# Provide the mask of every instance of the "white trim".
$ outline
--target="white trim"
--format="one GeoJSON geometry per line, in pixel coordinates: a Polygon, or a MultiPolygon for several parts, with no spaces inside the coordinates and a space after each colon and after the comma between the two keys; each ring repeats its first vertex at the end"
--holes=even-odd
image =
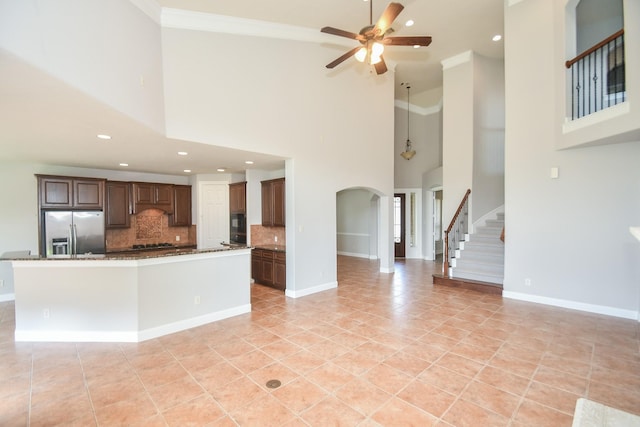
{"type": "Polygon", "coordinates": [[[161,17],[161,27],[166,28],[171,28],[210,32],[271,38],[319,43],[328,43],[346,46],[353,46],[353,41],[349,39],[341,39],[331,35],[323,33],[316,29],[243,18],[170,8],[162,8],[161,17]]]}
{"type": "Polygon", "coordinates": [[[204,315],[167,324],[161,326],[140,331],[64,331],[54,330],[50,331],[44,330],[15,330],[15,342],[139,342],[178,332],[235,316],[251,312],[251,304],[246,304],[240,306],[204,315]]]}
{"type": "Polygon", "coordinates": [[[246,304],[215,312],[209,313],[204,315],[167,324],[158,327],[146,329],[138,332],[138,341],[143,341],[178,332],[210,323],[251,312],[251,304],[246,304]]]}
{"type": "Polygon", "coordinates": [[[470,50],[464,52],[441,61],[442,66],[443,70],[446,70],[454,67],[471,61],[474,53],[470,50]]]}
{"type": "Polygon", "coordinates": [[[359,253],[354,253],[350,252],[338,251],[336,255],[354,257],[358,258],[373,259],[377,259],[377,257],[373,257],[369,254],[359,253]]]}
{"type": "Polygon", "coordinates": [[[638,320],[640,321],[640,312],[632,310],[628,310],[605,306],[584,303],[541,296],[507,291],[503,291],[503,297],[506,298],[542,304],[559,307],[606,315],[622,318],[638,320]]]}
{"type": "Polygon", "coordinates": [[[510,7],[519,3],[523,2],[525,0],[508,0],[507,2],[507,6],[510,7]]]}
{"type": "Polygon", "coordinates": [[[285,296],[292,298],[298,298],[306,296],[327,290],[337,288],[339,282],[335,281],[331,282],[312,287],[303,289],[299,291],[287,289],[285,291],[285,296]]]}
{"type": "Polygon", "coordinates": [[[611,106],[596,112],[589,114],[578,119],[571,120],[568,117],[562,127],[563,134],[565,134],[585,128],[630,113],[630,101],[626,101],[615,105],[611,106]]]}
{"type": "Polygon", "coordinates": [[[359,233],[341,232],[337,232],[337,235],[351,236],[362,237],[369,237],[371,236],[367,233],[359,233]]]}
{"type": "MultiPolygon", "coordinates": [[[[409,111],[413,113],[419,114],[425,116],[438,113],[442,110],[443,104],[442,99],[440,99],[437,104],[429,107],[421,107],[414,104],[409,104],[409,111]]],[[[407,109],[407,102],[399,100],[394,100],[394,107],[402,109],[406,111],[407,109]]]]}
{"type": "Polygon", "coordinates": [[[8,293],[6,294],[0,294],[0,302],[15,301],[15,293],[8,293]]]}

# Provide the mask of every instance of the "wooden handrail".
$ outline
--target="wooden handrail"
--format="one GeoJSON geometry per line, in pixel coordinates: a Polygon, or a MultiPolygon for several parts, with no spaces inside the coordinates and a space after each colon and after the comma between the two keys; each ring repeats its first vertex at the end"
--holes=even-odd
{"type": "Polygon", "coordinates": [[[616,39],[624,34],[624,29],[622,29],[608,37],[582,53],[571,60],[567,60],[565,64],[567,69],[571,67],[575,63],[589,55],[609,43],[616,39]]]}
{"type": "Polygon", "coordinates": [[[457,219],[466,203],[471,192],[469,188],[465,194],[456,211],[448,227],[445,231],[444,251],[443,258],[443,276],[448,278],[449,262],[449,234],[453,228],[457,219]]]}

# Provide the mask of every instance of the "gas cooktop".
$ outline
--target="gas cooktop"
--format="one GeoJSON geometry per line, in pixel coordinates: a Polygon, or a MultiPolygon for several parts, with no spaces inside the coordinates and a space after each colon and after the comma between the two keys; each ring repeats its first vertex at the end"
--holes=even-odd
{"type": "Polygon", "coordinates": [[[173,248],[176,246],[170,243],[151,243],[149,244],[134,244],[131,249],[146,249],[165,248],[173,248]]]}

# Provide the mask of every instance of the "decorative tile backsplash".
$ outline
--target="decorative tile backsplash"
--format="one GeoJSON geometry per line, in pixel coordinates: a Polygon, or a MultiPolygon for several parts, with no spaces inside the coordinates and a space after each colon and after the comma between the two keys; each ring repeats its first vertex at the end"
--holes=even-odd
{"type": "Polygon", "coordinates": [[[260,225],[250,225],[251,239],[251,246],[260,246],[271,245],[286,246],[286,231],[285,227],[268,227],[260,225]]]}
{"type": "Polygon", "coordinates": [[[153,239],[162,237],[162,220],[164,215],[151,215],[148,213],[153,213],[157,210],[147,210],[135,216],[135,235],[137,240],[142,239],[153,239]]]}
{"type": "Polygon", "coordinates": [[[131,223],[129,228],[117,229],[106,229],[106,247],[107,251],[114,251],[131,248],[133,245],[161,243],[169,243],[180,246],[196,245],[197,241],[196,228],[195,224],[189,227],[169,227],[169,217],[163,211],[155,209],[148,209],[130,217],[131,223]],[[180,240],[175,240],[177,235],[180,240]]]}

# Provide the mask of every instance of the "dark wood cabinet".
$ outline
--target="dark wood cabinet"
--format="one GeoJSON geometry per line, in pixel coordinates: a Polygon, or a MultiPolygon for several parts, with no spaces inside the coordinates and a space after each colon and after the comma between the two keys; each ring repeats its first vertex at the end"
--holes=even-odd
{"type": "Polygon", "coordinates": [[[105,217],[105,224],[106,228],[126,228],[130,227],[131,202],[130,193],[131,184],[127,182],[107,181],[106,186],[105,217]]]}
{"type": "Polygon", "coordinates": [[[285,227],[285,178],[273,179],[275,180],[262,181],[262,226],[276,226],[285,227]]]}
{"type": "Polygon", "coordinates": [[[133,213],[138,213],[143,210],[151,208],[161,209],[170,214],[173,213],[174,199],[173,184],[168,184],[150,183],[134,182],[132,183],[133,201],[133,213]]]}
{"type": "Polygon", "coordinates": [[[104,209],[104,196],[105,180],[103,179],[50,176],[38,175],[39,199],[40,208],[51,209],[76,209],[99,210],[104,209]]]}
{"type": "Polygon", "coordinates": [[[237,183],[229,184],[229,199],[230,213],[238,213],[242,214],[246,213],[246,182],[241,182],[237,183]]]}
{"type": "Polygon", "coordinates": [[[252,249],[252,277],[256,283],[266,285],[284,291],[286,288],[286,256],[285,252],[258,248],[252,249]]]}
{"type": "Polygon", "coordinates": [[[191,206],[192,204],[191,185],[173,185],[173,213],[169,218],[169,226],[190,226],[192,223],[192,213],[191,206]]]}

